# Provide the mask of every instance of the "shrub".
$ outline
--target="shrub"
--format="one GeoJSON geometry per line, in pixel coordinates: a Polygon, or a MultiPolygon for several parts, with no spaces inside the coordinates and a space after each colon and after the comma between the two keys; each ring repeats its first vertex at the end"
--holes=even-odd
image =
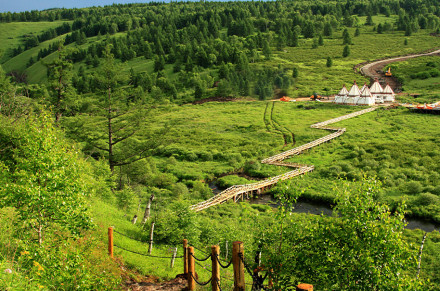
{"type": "Polygon", "coordinates": [[[404,186],[404,190],[407,194],[414,195],[419,194],[423,189],[423,187],[420,182],[416,181],[409,181],[411,182],[407,182],[404,186]]]}

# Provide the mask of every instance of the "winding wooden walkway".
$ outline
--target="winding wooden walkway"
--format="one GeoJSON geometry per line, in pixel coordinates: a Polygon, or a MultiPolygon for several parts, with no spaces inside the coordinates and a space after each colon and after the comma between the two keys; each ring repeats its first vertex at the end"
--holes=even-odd
{"type": "Polygon", "coordinates": [[[261,163],[294,168],[296,169],[292,171],[254,183],[242,185],[235,185],[230,187],[207,200],[191,206],[190,208],[195,211],[200,211],[215,205],[223,203],[231,199],[237,200],[241,198],[248,197],[252,194],[259,194],[281,180],[286,180],[301,175],[305,174],[314,170],[314,166],[294,163],[282,162],[286,159],[292,156],[301,154],[302,152],[338,137],[343,134],[346,130],[345,128],[328,127],[327,125],[367,113],[375,110],[378,107],[371,107],[366,109],[342,116],[329,120],[311,125],[311,128],[323,129],[333,131],[334,132],[311,142],[262,160],[261,163]]]}

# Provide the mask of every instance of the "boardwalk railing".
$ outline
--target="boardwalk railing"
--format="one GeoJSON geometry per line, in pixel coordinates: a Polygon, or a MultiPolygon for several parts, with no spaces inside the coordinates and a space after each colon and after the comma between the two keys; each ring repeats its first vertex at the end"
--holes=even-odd
{"type": "Polygon", "coordinates": [[[346,130],[345,128],[329,127],[327,125],[351,118],[376,110],[377,107],[372,107],[345,115],[322,122],[311,125],[311,128],[313,128],[329,130],[334,132],[311,142],[262,160],[261,163],[269,164],[279,166],[291,167],[296,169],[283,174],[254,183],[242,185],[234,185],[207,200],[191,206],[191,209],[195,211],[200,211],[215,205],[223,203],[233,198],[235,203],[239,198],[244,199],[244,196],[248,197],[253,194],[259,194],[272,186],[281,180],[286,180],[301,175],[305,174],[314,170],[314,166],[294,163],[287,163],[282,161],[292,156],[298,155],[307,150],[338,137],[343,134],[346,130]]]}

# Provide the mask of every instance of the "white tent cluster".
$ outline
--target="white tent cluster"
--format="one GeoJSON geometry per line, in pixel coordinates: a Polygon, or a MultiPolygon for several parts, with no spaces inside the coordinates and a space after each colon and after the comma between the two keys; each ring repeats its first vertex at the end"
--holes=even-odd
{"type": "Polygon", "coordinates": [[[360,105],[372,105],[380,103],[389,102],[395,102],[395,95],[388,83],[384,89],[377,80],[377,78],[370,88],[365,84],[360,90],[355,81],[349,92],[344,85],[340,91],[335,97],[335,103],[341,104],[360,105]]]}

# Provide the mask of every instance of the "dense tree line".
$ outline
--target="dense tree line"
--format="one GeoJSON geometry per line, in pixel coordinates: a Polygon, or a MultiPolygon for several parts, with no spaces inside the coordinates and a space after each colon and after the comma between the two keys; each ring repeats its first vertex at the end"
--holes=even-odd
{"type": "MultiPolygon", "coordinates": [[[[359,16],[367,16],[366,25],[381,33],[392,30],[402,30],[408,35],[421,29],[437,30],[440,25],[438,0],[419,3],[419,1],[339,1],[332,3],[322,1],[246,2],[223,3],[219,2],[199,3],[145,4],[117,5],[79,9],[64,9],[16,14],[12,21],[24,21],[22,17],[39,21],[51,13],[58,13],[57,19],[74,20],[70,23],[66,22],[54,29],[49,29],[38,35],[28,35],[23,45],[13,51],[14,56],[45,41],[64,35],[64,45],[76,44],[75,48],[68,52],[67,58],[74,63],[84,62],[88,66],[99,67],[105,46],[110,44],[112,56],[124,62],[140,57],[153,61],[154,75],[144,73],[134,74],[130,81],[141,95],[141,91],[160,96],[165,93],[171,101],[176,98],[178,90],[194,90],[194,99],[204,98],[208,88],[216,87],[216,96],[253,95],[263,99],[271,96],[287,82],[287,74],[269,73],[262,67],[258,73],[248,69],[249,64],[271,59],[273,49],[282,50],[287,46],[296,47],[300,45],[299,38],[313,39],[312,49],[324,44],[324,38],[332,38],[337,31],[343,30],[342,44],[346,46],[341,54],[345,57],[349,55],[352,38],[346,27],[359,27],[359,16]],[[371,17],[379,14],[399,16],[395,23],[387,22],[375,26],[371,17]],[[175,72],[181,76],[171,84],[163,70],[169,63],[175,72]],[[217,76],[211,75],[202,80],[199,73],[207,69],[217,72],[217,76]],[[97,41],[88,43],[88,38],[97,36],[97,41]],[[117,32],[125,32],[122,36],[117,32]],[[278,77],[278,85],[274,83],[278,77]]],[[[83,70],[75,75],[72,82],[79,93],[96,92],[96,84],[83,70]]],[[[54,52],[59,46],[55,43],[39,51],[37,61],[54,52]]],[[[33,56],[26,65],[31,66],[36,62],[33,56]]],[[[6,21],[8,13],[2,13],[0,19],[6,21]]],[[[353,37],[360,34],[358,29],[353,37]]],[[[288,79],[290,85],[294,80],[288,79]]]]}

